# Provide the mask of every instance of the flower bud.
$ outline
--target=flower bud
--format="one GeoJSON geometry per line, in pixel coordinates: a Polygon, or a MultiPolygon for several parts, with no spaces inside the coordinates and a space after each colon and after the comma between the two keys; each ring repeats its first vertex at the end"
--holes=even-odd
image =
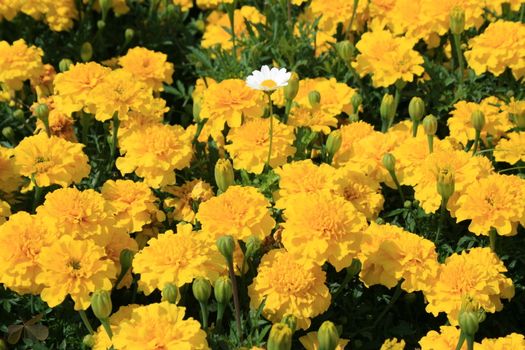
{"type": "Polygon", "coordinates": [[[215,180],[218,188],[221,193],[225,192],[228,188],[230,186],[234,184],[234,172],[231,161],[226,159],[220,159],[216,162],[214,172],[215,176],[215,180]]]}
{"type": "Polygon", "coordinates": [[[49,111],[47,104],[42,103],[38,105],[37,105],[34,111],[34,113],[38,119],[45,123],[48,121],[49,111]]]}
{"type": "Polygon", "coordinates": [[[345,40],[335,44],[335,49],[339,57],[345,62],[350,62],[354,56],[355,50],[355,49],[351,42],[347,40],[345,40]]]}
{"type": "Polygon", "coordinates": [[[248,258],[252,258],[260,249],[262,245],[261,241],[258,237],[254,236],[250,236],[246,241],[246,249],[245,256],[248,258]]]}
{"type": "Polygon", "coordinates": [[[308,97],[309,102],[312,108],[313,108],[317,107],[320,103],[321,99],[321,97],[320,93],[316,90],[313,90],[309,92],[308,97]]]}
{"type": "Polygon", "coordinates": [[[271,328],[267,344],[267,350],[291,350],[292,340],[292,332],[290,328],[286,324],[280,323],[276,323],[271,328]]]}
{"type": "Polygon", "coordinates": [[[232,283],[229,277],[225,276],[220,276],[216,281],[214,287],[214,292],[215,298],[218,303],[225,304],[229,303],[232,297],[233,293],[233,288],[232,283]]]}
{"type": "MultiPolygon", "coordinates": [[[[94,347],[95,343],[95,340],[93,336],[94,335],[88,334],[83,338],[82,342],[85,347],[90,348],[94,347]]],[[[7,347],[2,347],[0,343],[0,350],[7,350],[7,347]]],[[[1,344],[1,339],[0,342],[1,344]]]]}
{"type": "Polygon", "coordinates": [[[423,100],[419,97],[413,97],[409,103],[409,107],[408,107],[410,118],[411,118],[413,122],[418,122],[422,119],[425,114],[425,105],[423,100]]]}
{"type": "Polygon", "coordinates": [[[194,24],[196,28],[199,32],[204,32],[205,28],[205,22],[203,20],[199,19],[195,21],[194,24]]]}
{"type": "Polygon", "coordinates": [[[73,65],[73,63],[70,59],[66,58],[64,58],[60,60],[59,64],[59,68],[60,72],[64,72],[68,71],[71,65],[73,65]]]}
{"type": "Polygon", "coordinates": [[[457,35],[461,34],[464,30],[465,26],[465,12],[460,7],[456,6],[452,10],[450,14],[450,30],[452,34],[457,35]]]}
{"type": "Polygon", "coordinates": [[[463,332],[468,336],[473,337],[479,328],[479,319],[477,314],[473,311],[464,311],[466,312],[461,312],[459,315],[458,321],[462,332],[463,332]]]}
{"type": "Polygon", "coordinates": [[[339,129],[332,131],[329,135],[326,142],[326,150],[330,158],[332,158],[339,149],[341,147],[342,141],[342,137],[341,132],[339,129]]]}
{"type": "Polygon", "coordinates": [[[7,126],[2,129],[2,134],[10,143],[14,145],[15,143],[14,132],[12,128],[13,127],[7,126]]]}
{"type": "Polygon", "coordinates": [[[133,29],[131,28],[127,28],[125,31],[124,36],[125,34],[125,40],[126,42],[130,42],[133,38],[135,33],[133,29]]]}
{"type": "Polygon", "coordinates": [[[525,111],[521,111],[520,113],[515,114],[511,114],[511,118],[515,125],[520,129],[525,129],[525,111]]]}
{"type": "Polygon", "coordinates": [[[482,131],[482,130],[485,125],[485,118],[484,113],[480,110],[475,110],[471,115],[471,122],[474,128],[478,133],[482,131]]]}
{"type": "Polygon", "coordinates": [[[409,200],[405,200],[404,203],[404,208],[406,209],[410,209],[412,206],[412,202],[409,200]]]}
{"type": "Polygon", "coordinates": [[[98,290],[93,293],[91,297],[91,307],[94,314],[98,319],[103,320],[108,319],[111,314],[112,309],[112,305],[110,293],[105,290],[98,290]]]}
{"type": "Polygon", "coordinates": [[[351,102],[353,109],[354,114],[356,114],[358,112],[359,108],[362,103],[362,97],[359,93],[355,93],[352,95],[351,102]]]}
{"type": "Polygon", "coordinates": [[[281,323],[285,324],[289,327],[292,332],[292,334],[295,333],[295,332],[297,328],[297,318],[289,313],[282,318],[281,323]]]}
{"type": "Polygon", "coordinates": [[[450,197],[451,197],[455,190],[455,177],[454,172],[450,169],[444,168],[439,170],[437,180],[437,191],[442,198],[447,202],[450,197]]]}
{"type": "Polygon", "coordinates": [[[84,42],[81,47],[80,52],[80,56],[83,62],[87,62],[91,60],[93,52],[93,48],[90,42],[84,42]]]}
{"type": "Polygon", "coordinates": [[[211,294],[211,285],[209,281],[205,278],[203,277],[198,277],[193,281],[192,288],[193,294],[196,299],[200,302],[205,304],[208,300],[211,294]]]}
{"type": "Polygon", "coordinates": [[[162,296],[161,301],[167,301],[172,304],[176,304],[179,295],[177,286],[171,283],[167,283],[162,290],[161,293],[162,296]]]}
{"type": "Polygon", "coordinates": [[[394,97],[390,94],[385,94],[382,99],[380,107],[380,115],[382,120],[386,121],[389,126],[390,124],[393,119],[395,115],[395,101],[394,97]]]}
{"type": "Polygon", "coordinates": [[[319,343],[319,350],[335,350],[338,344],[339,340],[339,334],[334,324],[330,321],[325,321],[320,327],[317,334],[319,343]]]}
{"type": "Polygon", "coordinates": [[[299,77],[296,72],[292,72],[290,79],[288,81],[288,85],[286,85],[283,89],[284,96],[287,101],[290,101],[294,99],[298,92],[299,88],[299,77]]]}
{"type": "Polygon", "coordinates": [[[193,107],[192,110],[193,117],[195,122],[199,122],[200,120],[201,104],[198,102],[194,101],[193,107]]]}
{"type": "Polygon", "coordinates": [[[235,247],[235,242],[233,236],[229,235],[224,235],[226,236],[221,236],[217,241],[217,246],[220,253],[225,257],[228,262],[229,263],[233,262],[233,254],[235,247]]]}
{"type": "Polygon", "coordinates": [[[437,130],[437,119],[434,115],[430,114],[424,118],[423,123],[423,127],[426,134],[426,135],[431,136],[435,135],[437,130]]]}
{"type": "Polygon", "coordinates": [[[390,153],[386,153],[383,155],[382,162],[383,164],[386,169],[391,173],[395,172],[395,166],[396,160],[394,156],[390,153]]]}
{"type": "Polygon", "coordinates": [[[24,113],[21,109],[17,109],[13,112],[13,116],[16,120],[21,122],[25,120],[24,113]]]}
{"type": "Polygon", "coordinates": [[[127,271],[131,268],[134,257],[134,252],[128,249],[123,249],[120,253],[119,257],[119,261],[121,266],[121,270],[123,271],[127,271]]]}
{"type": "Polygon", "coordinates": [[[106,24],[104,20],[98,20],[97,23],[97,27],[99,30],[103,30],[105,28],[106,24]]]}

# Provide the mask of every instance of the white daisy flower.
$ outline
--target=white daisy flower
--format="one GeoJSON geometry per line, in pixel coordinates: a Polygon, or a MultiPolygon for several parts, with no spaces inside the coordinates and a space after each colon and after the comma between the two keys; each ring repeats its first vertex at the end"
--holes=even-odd
{"type": "Polygon", "coordinates": [[[249,87],[257,90],[268,91],[273,91],[277,89],[288,85],[288,82],[291,76],[291,72],[287,72],[285,68],[279,69],[274,67],[270,69],[267,65],[263,65],[260,71],[254,70],[251,75],[246,78],[246,83],[249,87]]]}

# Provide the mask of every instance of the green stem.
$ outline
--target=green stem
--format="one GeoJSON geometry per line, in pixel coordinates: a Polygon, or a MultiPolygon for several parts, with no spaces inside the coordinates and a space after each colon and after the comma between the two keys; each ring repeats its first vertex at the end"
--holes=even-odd
{"type": "Polygon", "coordinates": [[[390,119],[388,127],[389,128],[391,127],[395,118],[399,104],[403,87],[398,86],[400,85],[404,86],[405,85],[403,81],[401,84],[397,83],[396,84],[396,89],[394,97],[394,116],[390,119]]]}
{"type": "Polygon", "coordinates": [[[358,7],[359,0],[354,0],[353,8],[351,17],[349,25],[347,29],[347,38],[350,38],[350,34],[352,29],[353,23],[355,19],[357,10],[357,5],[358,7]]]}
{"type": "Polygon", "coordinates": [[[43,188],[37,185],[36,181],[33,176],[32,182],[33,180],[34,188],[34,195],[32,211],[34,213],[40,202],[42,196],[43,190],[43,188]]]}
{"type": "Polygon", "coordinates": [[[346,274],[344,279],[337,289],[335,291],[332,296],[332,300],[334,300],[341,294],[344,289],[353,278],[356,275],[352,273],[349,268],[346,268],[346,274]]]}
{"type": "Polygon", "coordinates": [[[395,184],[400,196],[403,203],[405,202],[405,198],[399,182],[397,177],[395,171],[389,171],[389,173],[393,180],[395,184]]]}
{"type": "Polygon", "coordinates": [[[118,130],[120,122],[118,118],[118,116],[116,112],[115,113],[112,118],[113,128],[112,141],[110,151],[110,163],[109,161],[110,166],[109,170],[111,171],[115,163],[115,161],[118,139],[118,130]]]}
{"type": "Polygon", "coordinates": [[[473,147],[472,155],[475,156],[476,154],[476,153],[480,139],[480,131],[476,130],[475,139],[473,147]]]}
{"type": "Polygon", "coordinates": [[[466,337],[467,345],[467,350],[473,350],[474,348],[474,340],[472,336],[468,336],[466,337]]]}
{"type": "Polygon", "coordinates": [[[237,0],[232,1],[234,2],[227,8],[229,9],[228,14],[230,22],[231,33],[232,37],[232,44],[233,50],[232,48],[233,57],[236,58],[236,36],[234,28],[235,22],[234,16],[234,12],[236,7],[237,0]]]}
{"type": "Polygon", "coordinates": [[[293,101],[294,100],[287,100],[285,106],[285,112],[283,122],[284,124],[288,124],[287,123],[291,109],[293,101]]]}
{"type": "Polygon", "coordinates": [[[201,315],[203,328],[205,330],[207,330],[208,326],[208,317],[209,313],[208,311],[208,307],[207,303],[199,302],[200,306],[201,315]]]}
{"type": "Polygon", "coordinates": [[[465,341],[466,337],[463,331],[461,331],[456,348],[456,350],[461,350],[462,347],[465,341]]]}
{"type": "Polygon", "coordinates": [[[438,227],[436,232],[435,243],[437,244],[446,218],[446,207],[448,202],[448,198],[446,199],[442,197],[442,199],[440,209],[440,214],[438,223],[438,227]]]}
{"type": "Polygon", "coordinates": [[[373,329],[374,328],[378,325],[380,321],[393,306],[396,301],[398,300],[401,295],[402,291],[401,286],[403,279],[401,279],[396,286],[396,288],[393,295],[388,304],[383,310],[379,316],[376,319],[373,325],[373,329]]]}
{"type": "Polygon", "coordinates": [[[433,140],[434,136],[432,135],[427,135],[428,144],[429,152],[429,153],[433,153],[433,140]]]}
{"type": "Polygon", "coordinates": [[[417,135],[418,127],[419,125],[419,121],[413,121],[412,130],[412,136],[415,138],[417,135]]]}
{"type": "Polygon", "coordinates": [[[226,308],[226,304],[220,303],[217,304],[217,309],[216,326],[218,331],[220,331],[222,327],[222,322],[224,314],[226,308]]]}
{"type": "Polygon", "coordinates": [[[489,232],[489,235],[490,247],[492,251],[492,252],[496,253],[496,249],[497,231],[493,228],[491,228],[489,232]]]}
{"type": "Polygon", "coordinates": [[[125,276],[129,269],[129,267],[125,269],[122,269],[114,285],[116,287],[114,287],[115,289],[118,288],[119,285],[122,280],[125,276]]]}
{"type": "Polygon", "coordinates": [[[91,123],[91,117],[85,113],[81,112],[80,111],[81,114],[80,121],[82,129],[82,143],[86,145],[87,145],[88,141],[88,134],[91,123]]]}
{"type": "Polygon", "coordinates": [[[113,335],[108,319],[102,319],[100,320],[103,327],[109,338],[112,339],[113,335]]]}
{"type": "Polygon", "coordinates": [[[242,340],[241,315],[240,312],[241,311],[240,306],[238,288],[234,270],[233,261],[228,261],[228,264],[229,276],[232,282],[233,296],[234,305],[235,309],[235,315],[237,330],[238,335],[240,340],[242,340]]]}
{"type": "Polygon", "coordinates": [[[502,173],[514,170],[518,170],[525,169],[525,166],[520,166],[516,167],[513,167],[505,169],[498,171],[498,173],[502,173]]]}
{"type": "Polygon", "coordinates": [[[79,314],[85,326],[88,330],[90,334],[94,334],[94,331],[84,310],[79,310],[79,314]]]}
{"type": "Polygon", "coordinates": [[[269,148],[267,162],[268,169],[270,169],[270,163],[272,150],[273,140],[273,103],[271,97],[271,92],[267,93],[267,94],[269,102],[270,112],[270,117],[269,136],[269,148]]]}
{"type": "Polygon", "coordinates": [[[459,68],[459,76],[460,84],[464,83],[463,82],[464,69],[464,65],[461,47],[460,44],[461,38],[460,34],[453,34],[453,42],[456,52],[459,68]]]}

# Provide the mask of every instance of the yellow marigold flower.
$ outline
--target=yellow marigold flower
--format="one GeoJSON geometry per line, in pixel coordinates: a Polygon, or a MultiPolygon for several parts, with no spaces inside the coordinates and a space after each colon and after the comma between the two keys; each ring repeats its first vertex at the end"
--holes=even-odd
{"type": "Polygon", "coordinates": [[[203,234],[208,235],[211,240],[214,241],[221,236],[228,234],[233,235],[236,240],[245,240],[251,236],[255,236],[262,240],[270,234],[276,223],[272,217],[268,208],[271,206],[268,200],[255,187],[230,186],[225,192],[208,200],[200,205],[197,215],[197,219],[201,222],[203,234]]]}
{"type": "Polygon", "coordinates": [[[382,345],[380,349],[381,350],[404,350],[405,346],[405,341],[401,339],[401,340],[398,341],[397,338],[386,339],[385,341],[382,345]]]}
{"type": "Polygon", "coordinates": [[[525,75],[525,62],[522,53],[525,48],[525,24],[518,22],[501,21],[501,20],[489,24],[489,25],[482,34],[469,40],[469,49],[465,53],[465,57],[469,66],[474,70],[478,76],[488,71],[497,76],[502,74],[506,68],[510,68],[515,78],[518,80],[525,75]]]}
{"type": "Polygon", "coordinates": [[[41,270],[37,260],[42,248],[52,243],[57,237],[44,225],[39,217],[21,211],[11,215],[8,221],[0,226],[0,245],[5,248],[0,250],[0,283],[2,283],[8,288],[20,294],[27,294],[25,293],[38,294],[42,291],[43,285],[35,282],[35,278],[41,270]]]}
{"type": "Polygon", "coordinates": [[[12,0],[10,1],[4,1],[0,2],[0,21],[5,18],[9,21],[13,20],[13,18],[18,14],[21,5],[19,0],[12,0]]]}
{"type": "Polygon", "coordinates": [[[184,221],[194,223],[196,214],[194,211],[194,204],[205,202],[214,196],[211,186],[206,182],[200,179],[197,179],[187,182],[180,186],[169,186],[163,189],[164,191],[174,196],[173,197],[169,197],[164,200],[165,207],[174,208],[173,219],[177,221],[184,221]]]}
{"type": "Polygon", "coordinates": [[[333,189],[336,172],[334,168],[327,164],[323,163],[317,167],[310,159],[300,161],[295,161],[284,165],[280,168],[274,170],[280,177],[279,185],[280,189],[274,196],[276,200],[276,207],[281,208],[285,208],[289,206],[293,206],[296,202],[295,197],[297,195],[308,193],[316,193],[322,191],[330,191],[333,189]]]}
{"type": "MultiPolygon", "coordinates": [[[[135,239],[131,238],[127,232],[121,231],[117,231],[109,235],[109,242],[105,246],[105,251],[107,258],[113,261],[119,274],[122,268],[120,262],[120,256],[121,252],[125,249],[129,250],[135,253],[138,251],[138,245],[135,239]]],[[[124,277],[116,288],[129,287],[132,281],[131,267],[124,277]]],[[[117,281],[112,279],[113,283],[117,281]]]]}
{"type": "MultiPolygon", "coordinates": [[[[40,99],[38,103],[33,104],[31,108],[34,115],[35,108],[41,103],[46,104],[49,110],[48,121],[51,134],[52,135],[59,137],[71,142],[76,143],[77,139],[74,128],[74,119],[69,115],[57,109],[54,100],[54,95],[49,97],[40,99]]],[[[45,125],[41,119],[37,119],[35,133],[45,133],[45,125]]]]}
{"type": "Polygon", "coordinates": [[[7,201],[0,200],[0,225],[4,223],[9,216],[11,215],[11,209],[9,203],[5,202],[7,201]]]}
{"type": "Polygon", "coordinates": [[[458,316],[461,306],[462,298],[469,297],[487,312],[493,313],[502,309],[503,306],[500,299],[511,299],[514,295],[514,286],[511,279],[505,277],[503,273],[508,271],[502,261],[488,248],[474,248],[466,252],[449,256],[441,266],[435,282],[428,285],[424,292],[428,304],[426,310],[437,316],[441,312],[445,312],[452,325],[457,325],[458,316]]]}
{"type": "Polygon", "coordinates": [[[208,77],[197,78],[194,89],[192,93],[192,97],[194,102],[194,104],[201,104],[203,100],[204,94],[207,88],[211,85],[217,84],[217,81],[212,78],[208,77]]]}
{"type": "MultiPolygon", "coordinates": [[[[339,23],[343,24],[344,31],[346,30],[350,23],[350,16],[348,15],[353,13],[354,1],[340,0],[331,0],[327,1],[321,0],[313,0],[309,5],[308,10],[311,14],[312,20],[320,17],[319,26],[321,30],[331,31],[335,32],[339,23]]],[[[357,17],[353,25],[352,30],[357,30],[364,22],[362,17],[363,17],[368,6],[368,4],[364,2],[359,2],[356,11],[357,17]]]]}
{"type": "Polygon", "coordinates": [[[199,322],[191,318],[184,320],[185,308],[177,306],[168,302],[163,302],[134,308],[128,318],[124,318],[116,327],[112,340],[113,344],[116,349],[140,350],[151,349],[210,350],[206,338],[206,333],[201,328],[199,322]]]}
{"type": "Polygon", "coordinates": [[[193,135],[187,132],[179,125],[172,126],[170,125],[159,124],[150,126],[140,130],[136,130],[125,137],[119,139],[120,151],[123,155],[117,159],[116,165],[122,174],[134,172],[139,176],[143,178],[145,183],[151,187],[156,188],[175,183],[175,174],[174,170],[179,170],[189,166],[193,154],[192,145],[192,139],[193,135]]]}
{"type": "Polygon", "coordinates": [[[101,194],[90,189],[81,191],[75,188],[65,188],[56,190],[46,195],[44,204],[37,208],[37,213],[42,216],[42,220],[50,229],[55,231],[59,235],[68,235],[75,239],[82,240],[92,240],[103,247],[110,240],[110,235],[119,230],[115,226],[115,222],[111,215],[108,205],[101,194]]]}
{"type": "MultiPolygon", "coordinates": [[[[241,127],[232,129],[226,139],[232,143],[225,146],[225,148],[233,159],[233,165],[235,169],[244,169],[251,173],[261,174],[268,159],[269,146],[270,142],[269,129],[269,119],[255,118],[245,122],[241,127]]],[[[295,147],[292,146],[295,139],[294,128],[281,123],[274,117],[273,126],[273,130],[272,151],[270,161],[270,167],[274,168],[282,165],[287,162],[287,158],[295,153],[295,147]]]]}
{"type": "Polygon", "coordinates": [[[51,30],[56,31],[61,31],[70,30],[73,26],[73,20],[78,17],[78,12],[76,6],[75,0],[43,0],[42,3],[46,4],[45,16],[45,20],[49,26],[51,30]]]}
{"type": "Polygon", "coordinates": [[[42,271],[36,276],[36,282],[45,286],[41,293],[41,297],[51,307],[59,305],[67,295],[71,296],[75,303],[74,310],[86,310],[90,305],[90,293],[99,290],[111,290],[112,286],[110,279],[115,278],[117,271],[113,262],[106,258],[104,248],[97,245],[92,240],[75,240],[71,236],[65,235],[48,247],[43,247],[37,259],[42,271]]]}
{"type": "Polygon", "coordinates": [[[297,252],[321,265],[326,261],[333,265],[338,271],[350,265],[352,260],[357,254],[362,238],[362,231],[366,226],[366,220],[363,214],[357,211],[354,206],[342,197],[325,192],[308,194],[298,194],[294,196],[295,204],[286,207],[283,214],[285,221],[282,225],[284,229],[282,233],[282,241],[285,248],[291,252],[297,252]]]}
{"type": "Polygon", "coordinates": [[[196,0],[197,6],[202,9],[206,9],[215,8],[219,6],[219,5],[223,3],[225,4],[229,4],[233,3],[233,0],[196,0]]]}
{"type": "Polygon", "coordinates": [[[465,12],[465,29],[473,27],[479,28],[484,21],[483,16],[484,3],[477,0],[445,0],[437,2],[429,0],[423,1],[423,10],[426,16],[432,19],[430,27],[439,35],[443,35],[449,31],[450,14],[453,9],[457,7],[465,12]]]}
{"type": "Polygon", "coordinates": [[[334,193],[341,196],[352,203],[358,211],[365,215],[367,219],[371,220],[375,219],[383,207],[384,199],[381,193],[381,188],[379,183],[361,172],[356,171],[350,167],[342,167],[337,170],[334,181],[335,186],[333,190],[334,193]]]}
{"type": "Polygon", "coordinates": [[[373,87],[387,87],[399,80],[407,82],[412,82],[415,76],[420,76],[424,71],[423,65],[424,60],[418,52],[412,49],[415,44],[414,40],[403,37],[396,37],[390,32],[386,30],[373,30],[375,31],[365,33],[356,45],[360,53],[352,65],[362,77],[368,74],[372,74],[373,87]]]}
{"type": "Polygon", "coordinates": [[[127,54],[119,58],[119,63],[123,69],[133,74],[134,78],[144,83],[154,91],[163,91],[163,83],[170,84],[173,82],[172,76],[174,71],[173,63],[167,62],[167,55],[163,53],[154,51],[141,47],[136,47],[128,50],[127,54]]]}
{"type": "Polygon", "coordinates": [[[190,10],[193,6],[193,0],[173,0],[173,4],[176,5],[180,6],[182,12],[186,12],[190,10]]]}
{"type": "MultiPolygon", "coordinates": [[[[441,326],[439,332],[432,330],[428,332],[425,336],[420,339],[419,344],[421,346],[421,350],[445,350],[456,349],[460,335],[460,329],[455,326],[441,326]]],[[[467,342],[464,343],[460,350],[467,350],[467,342]]],[[[475,347],[479,349],[479,344],[475,342],[475,347]]]]}
{"type": "Polygon", "coordinates": [[[157,199],[146,183],[129,180],[109,180],[101,187],[101,194],[107,202],[116,220],[116,226],[125,228],[128,233],[140,231],[144,225],[151,223],[153,217],[156,217],[158,221],[163,221],[165,216],[158,208],[157,199]]]}
{"type": "Polygon", "coordinates": [[[51,64],[43,64],[43,72],[38,77],[34,78],[30,81],[32,86],[34,87],[37,93],[38,98],[44,98],[50,95],[52,95],[53,91],[53,81],[56,75],[56,72],[54,68],[51,64]]]}
{"type": "Polygon", "coordinates": [[[525,100],[517,100],[513,97],[511,97],[510,101],[506,104],[502,105],[501,108],[507,115],[510,120],[514,120],[515,123],[516,121],[516,117],[519,116],[524,116],[525,114],[525,100]]]}
{"type": "Polygon", "coordinates": [[[337,120],[335,117],[325,114],[322,110],[320,106],[313,107],[303,106],[295,106],[290,112],[288,123],[293,126],[298,127],[309,127],[312,131],[324,133],[325,135],[330,133],[332,127],[337,127],[337,120]]]}
{"type": "Polygon", "coordinates": [[[250,299],[250,305],[252,309],[257,309],[265,299],[263,315],[272,322],[279,322],[286,315],[296,316],[298,328],[307,329],[310,325],[310,319],[326,311],[330,304],[331,296],[325,284],[326,276],[320,266],[309,260],[302,260],[298,255],[288,252],[283,249],[272,250],[263,257],[258,268],[258,273],[252,284],[247,288],[250,299]]]}
{"type": "Polygon", "coordinates": [[[504,162],[508,163],[512,165],[518,163],[520,160],[525,163],[525,133],[521,132],[513,132],[507,134],[508,139],[501,139],[496,146],[494,150],[494,154],[496,161],[500,162],[504,162]]]}
{"type": "Polygon", "coordinates": [[[365,232],[359,257],[363,265],[360,275],[361,280],[368,286],[376,284],[381,284],[390,288],[395,286],[399,280],[404,279],[401,287],[408,292],[422,290],[435,278],[438,269],[437,254],[433,243],[415,234],[406,231],[399,227],[387,224],[379,225],[372,222],[365,232]]]}
{"type": "Polygon", "coordinates": [[[266,105],[263,92],[249,88],[243,79],[228,79],[216,84],[210,85],[203,94],[203,98],[200,116],[201,119],[209,119],[206,123],[211,126],[211,133],[214,137],[221,133],[227,123],[230,128],[235,128],[241,126],[243,118],[256,118],[262,116],[266,105]]]}
{"type": "Polygon", "coordinates": [[[44,69],[42,61],[43,52],[40,48],[33,46],[28,46],[23,39],[19,39],[11,45],[5,41],[0,41],[0,84],[5,86],[10,94],[14,94],[14,92],[22,89],[24,81],[32,79],[36,79],[43,73],[44,69]]]}
{"type": "Polygon", "coordinates": [[[213,282],[224,268],[224,259],[215,247],[202,234],[193,232],[191,224],[178,224],[176,234],[169,230],[148,241],[148,245],[135,255],[133,262],[134,272],[141,275],[139,285],[147,295],[157,289],[161,290],[168,282],[180,287],[187,283],[191,283],[195,277],[203,276],[213,282]]]}
{"type": "Polygon", "coordinates": [[[337,166],[341,166],[349,162],[353,156],[354,152],[354,145],[356,141],[361,139],[373,133],[374,131],[373,126],[367,123],[362,121],[358,121],[347,125],[343,125],[340,129],[342,137],[342,143],[340,148],[335,154],[333,158],[333,163],[337,166]]]}
{"type": "Polygon", "coordinates": [[[118,135],[119,139],[123,139],[130,135],[133,132],[137,130],[142,130],[150,126],[162,124],[163,122],[164,114],[169,111],[169,107],[166,107],[166,101],[161,98],[154,98],[151,105],[145,111],[139,111],[131,110],[127,115],[122,118],[119,116],[120,125],[119,126],[118,135]]]}
{"type": "Polygon", "coordinates": [[[506,336],[498,338],[490,339],[487,338],[482,340],[481,344],[477,348],[484,350],[494,350],[517,349],[525,349],[525,338],[522,334],[512,333],[506,336]]]}
{"type": "MultiPolygon", "coordinates": [[[[319,350],[319,343],[317,333],[319,332],[310,332],[305,335],[299,338],[300,343],[303,345],[306,350],[319,350]]],[[[347,345],[350,341],[346,339],[339,339],[338,343],[335,349],[336,350],[344,350],[347,345]]]]}
{"type": "MultiPolygon", "coordinates": [[[[208,25],[207,23],[202,39],[201,46],[204,48],[211,48],[218,45],[222,50],[231,51],[233,47],[232,35],[229,31],[231,26],[228,14],[214,10],[207,18],[208,25]]],[[[234,11],[234,32],[237,40],[247,34],[247,31],[245,22],[247,21],[253,24],[265,23],[266,19],[265,16],[258,11],[254,6],[242,6],[241,8],[234,11]]]]}
{"type": "MultiPolygon", "coordinates": [[[[20,174],[30,179],[34,178],[34,182],[40,187],[45,187],[55,184],[66,187],[73,183],[78,183],[85,177],[89,175],[91,168],[88,163],[88,158],[82,151],[84,145],[70,142],[55,136],[48,137],[45,133],[27,137],[22,140],[14,150],[15,162],[20,174]]],[[[26,190],[32,189],[34,185],[33,180],[27,186],[26,190]]]]}
{"type": "Polygon", "coordinates": [[[451,117],[446,121],[450,131],[450,137],[465,146],[469,140],[475,140],[475,130],[472,123],[471,118],[473,111],[480,110],[485,115],[485,124],[481,132],[481,136],[482,140],[486,140],[487,136],[491,135],[495,141],[504,135],[506,131],[510,130],[513,126],[506,113],[501,111],[501,106],[504,103],[495,97],[487,97],[478,104],[473,102],[461,101],[454,105],[454,109],[451,113],[451,117]]]}
{"type": "Polygon", "coordinates": [[[13,154],[13,150],[0,146],[0,191],[8,193],[16,190],[20,186],[21,180],[20,176],[16,167],[15,160],[13,154]]]}
{"type": "MultiPolygon", "coordinates": [[[[140,306],[140,305],[134,304],[125,306],[121,306],[118,311],[112,314],[109,318],[109,326],[114,334],[117,329],[119,324],[125,320],[130,318],[132,311],[140,306]]],[[[94,350],[106,350],[112,346],[112,342],[103,326],[100,325],[93,336],[94,344],[92,348],[94,350]]]]}
{"type": "Polygon", "coordinates": [[[457,221],[471,220],[468,230],[478,235],[488,235],[491,228],[495,228],[499,235],[508,236],[517,234],[517,225],[520,220],[524,221],[525,215],[525,180],[513,175],[492,174],[475,182],[466,188],[462,196],[458,199],[457,204],[458,208],[455,213],[457,221]]]}

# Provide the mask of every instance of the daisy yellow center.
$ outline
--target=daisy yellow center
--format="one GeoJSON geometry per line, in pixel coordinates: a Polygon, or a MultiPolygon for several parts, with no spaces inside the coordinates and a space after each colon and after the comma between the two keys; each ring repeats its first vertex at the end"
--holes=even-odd
{"type": "Polygon", "coordinates": [[[276,82],[274,80],[268,79],[261,82],[261,86],[268,88],[273,88],[277,86],[276,82]]]}

